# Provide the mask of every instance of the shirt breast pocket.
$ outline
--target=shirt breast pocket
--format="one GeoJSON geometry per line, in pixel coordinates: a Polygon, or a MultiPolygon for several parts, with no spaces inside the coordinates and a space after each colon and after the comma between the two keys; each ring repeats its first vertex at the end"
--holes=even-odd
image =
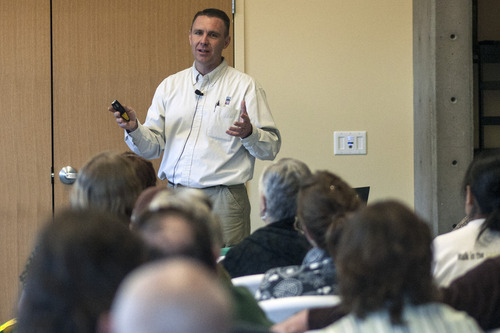
{"type": "Polygon", "coordinates": [[[239,115],[239,111],[235,109],[227,107],[221,107],[217,106],[214,111],[210,114],[207,131],[207,135],[212,138],[221,140],[226,141],[230,141],[234,138],[226,133],[226,132],[234,123],[238,119],[239,115]]]}

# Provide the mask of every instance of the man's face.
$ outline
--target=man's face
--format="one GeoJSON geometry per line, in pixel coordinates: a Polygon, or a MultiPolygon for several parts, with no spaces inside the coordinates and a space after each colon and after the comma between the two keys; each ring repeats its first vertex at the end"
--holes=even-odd
{"type": "Polygon", "coordinates": [[[222,20],[218,18],[205,16],[198,16],[193,23],[189,36],[189,39],[196,67],[199,72],[204,75],[210,72],[220,64],[222,60],[222,51],[230,44],[230,36],[226,33],[226,29],[222,20]]]}

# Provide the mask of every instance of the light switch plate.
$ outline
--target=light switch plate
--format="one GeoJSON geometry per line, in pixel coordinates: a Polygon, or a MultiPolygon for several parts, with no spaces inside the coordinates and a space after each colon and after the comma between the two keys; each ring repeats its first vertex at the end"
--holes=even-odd
{"type": "Polygon", "coordinates": [[[362,155],[367,154],[366,143],[367,143],[366,136],[366,131],[334,131],[334,155],[362,155]]]}

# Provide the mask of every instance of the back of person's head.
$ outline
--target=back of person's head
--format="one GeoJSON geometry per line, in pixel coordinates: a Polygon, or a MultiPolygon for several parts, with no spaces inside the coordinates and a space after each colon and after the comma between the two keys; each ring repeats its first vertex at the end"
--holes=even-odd
{"type": "Polygon", "coordinates": [[[208,224],[210,232],[210,237],[214,246],[218,248],[219,251],[223,244],[223,235],[220,221],[217,215],[213,211],[213,204],[209,197],[202,191],[198,189],[182,187],[175,190],[169,200],[165,200],[161,196],[157,198],[157,203],[152,204],[153,209],[155,205],[162,206],[164,201],[175,202],[176,205],[182,206],[186,209],[191,211],[198,220],[203,220],[208,224]],[[175,198],[175,200],[171,199],[175,198]]]}
{"type": "MultiPolygon", "coordinates": [[[[209,205],[201,191],[186,188],[178,191],[166,189],[155,194],[148,206],[134,221],[134,228],[160,257],[164,256],[181,255],[197,259],[212,269],[216,269],[216,259],[213,233],[218,232],[213,227],[219,226],[218,221],[210,210],[209,205]]],[[[219,252],[220,245],[216,251],[219,252]]]]}
{"type": "Polygon", "coordinates": [[[157,333],[167,332],[172,333],[222,333],[229,332],[231,324],[231,311],[229,299],[224,289],[220,286],[214,273],[196,262],[184,259],[167,259],[167,260],[146,265],[131,274],[124,282],[120,288],[113,304],[111,315],[111,322],[112,331],[116,333],[140,332],[157,333]]]}
{"type": "Polygon", "coordinates": [[[357,210],[362,206],[362,202],[353,188],[338,176],[327,171],[318,171],[306,180],[299,190],[297,213],[300,224],[305,230],[309,238],[321,249],[327,250],[325,238],[328,230],[332,233],[339,234],[346,216],[351,213],[357,210]]]}
{"type": "Polygon", "coordinates": [[[385,201],[370,205],[356,213],[345,223],[342,234],[336,247],[335,260],[342,305],[347,312],[351,312],[363,319],[368,313],[384,309],[388,309],[393,324],[402,324],[401,314],[406,301],[414,304],[422,304],[432,301],[436,293],[431,274],[432,251],[431,246],[432,237],[428,225],[406,206],[396,201],[385,201]]]}
{"type": "Polygon", "coordinates": [[[87,209],[60,211],[54,218],[47,222],[39,233],[33,258],[28,270],[22,305],[19,311],[19,325],[18,332],[95,332],[97,322],[100,316],[108,312],[118,286],[127,274],[146,261],[146,253],[144,244],[140,238],[133,234],[116,215],[87,209]]]}
{"type": "Polygon", "coordinates": [[[87,208],[98,209],[110,212],[130,218],[135,202],[142,190],[142,185],[131,160],[119,153],[110,151],[101,153],[96,155],[86,162],[79,172],[77,179],[73,186],[70,196],[70,202],[72,207],[77,208],[87,208]]]}
{"type": "Polygon", "coordinates": [[[473,208],[471,213],[472,217],[485,217],[486,221],[483,225],[483,230],[488,229],[500,231],[500,154],[496,153],[492,154],[482,154],[475,158],[469,166],[463,181],[464,189],[469,187],[474,201],[473,208]]]}
{"type": "Polygon", "coordinates": [[[219,218],[213,212],[213,204],[208,196],[202,191],[198,189],[182,187],[172,191],[162,191],[159,195],[154,198],[149,207],[152,210],[173,206],[177,207],[180,209],[188,211],[193,214],[194,218],[200,221],[204,221],[209,226],[209,234],[212,244],[219,249],[223,244],[222,228],[219,218]]]}
{"type": "Polygon", "coordinates": [[[153,187],[149,187],[143,190],[136,200],[131,216],[130,223],[130,227],[133,231],[137,229],[137,224],[139,216],[140,216],[149,209],[149,205],[156,195],[157,194],[163,191],[169,191],[171,190],[162,186],[155,186],[153,187]]]}
{"type": "Polygon", "coordinates": [[[265,216],[261,217],[267,222],[270,223],[289,218],[295,217],[297,212],[297,196],[300,186],[304,180],[312,174],[306,164],[295,159],[289,158],[285,158],[267,166],[262,173],[259,184],[261,193],[264,197],[266,203],[265,216]]]}
{"type": "Polygon", "coordinates": [[[192,22],[192,26],[195,20],[200,16],[214,17],[222,20],[226,29],[225,33],[225,37],[229,35],[230,27],[230,20],[227,14],[223,11],[219,9],[212,8],[208,8],[198,12],[195,15],[192,22]]]}
{"type": "Polygon", "coordinates": [[[127,151],[122,153],[123,156],[131,160],[135,169],[136,173],[140,180],[142,185],[142,190],[147,188],[156,186],[157,182],[156,172],[152,163],[152,162],[138,155],[131,151],[127,151]]]}

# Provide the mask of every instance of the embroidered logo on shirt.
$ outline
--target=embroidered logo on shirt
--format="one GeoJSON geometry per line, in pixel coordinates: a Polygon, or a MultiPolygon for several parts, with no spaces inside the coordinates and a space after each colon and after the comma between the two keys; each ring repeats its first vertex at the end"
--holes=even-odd
{"type": "Polygon", "coordinates": [[[462,253],[458,253],[458,260],[471,260],[482,259],[485,257],[484,253],[478,252],[466,252],[462,253]]]}
{"type": "Polygon", "coordinates": [[[226,97],[225,105],[228,106],[230,104],[231,98],[232,97],[227,96],[229,97],[226,97]]]}

